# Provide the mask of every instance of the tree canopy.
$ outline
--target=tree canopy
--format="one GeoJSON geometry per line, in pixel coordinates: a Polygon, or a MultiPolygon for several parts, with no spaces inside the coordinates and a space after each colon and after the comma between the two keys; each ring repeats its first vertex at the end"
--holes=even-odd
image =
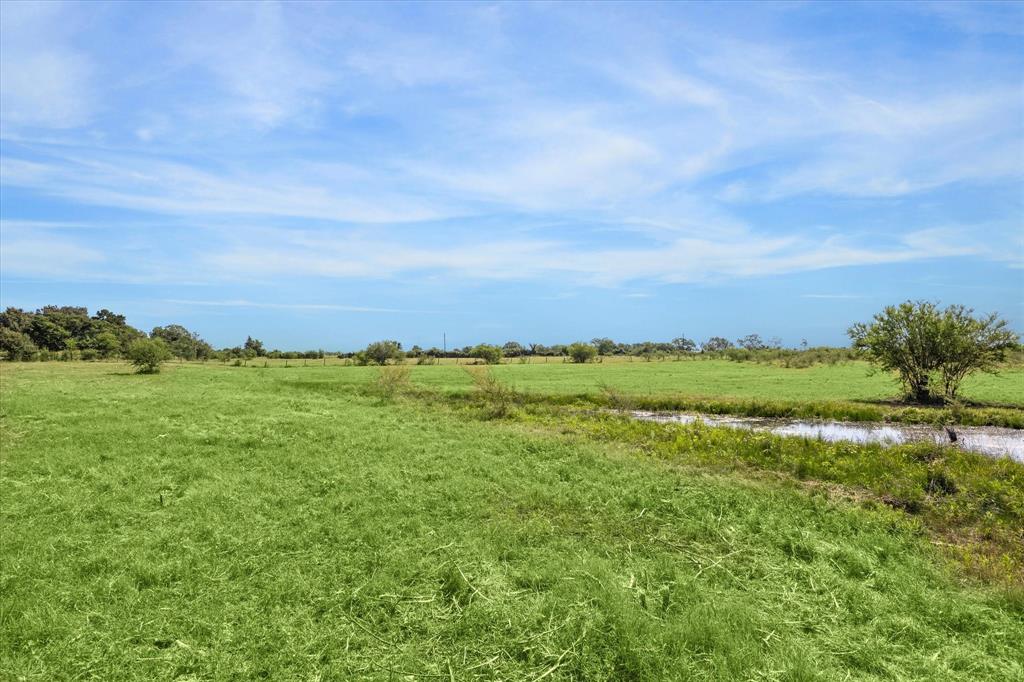
{"type": "Polygon", "coordinates": [[[847,331],[855,347],[882,369],[896,372],[909,398],[919,402],[927,402],[937,399],[956,400],[962,380],[974,372],[981,371],[994,372],[1009,350],[1019,343],[1019,337],[1008,328],[1008,323],[995,313],[976,317],[973,310],[961,305],[953,305],[941,310],[936,303],[925,301],[907,301],[896,306],[889,306],[874,316],[872,323],[856,323],[847,331]]]}

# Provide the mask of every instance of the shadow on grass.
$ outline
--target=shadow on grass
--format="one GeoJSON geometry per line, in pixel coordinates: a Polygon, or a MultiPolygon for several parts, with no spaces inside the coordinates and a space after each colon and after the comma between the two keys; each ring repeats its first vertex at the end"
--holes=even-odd
{"type": "MultiPolygon", "coordinates": [[[[894,408],[906,408],[933,409],[938,410],[947,409],[952,405],[942,402],[932,402],[926,403],[916,402],[902,398],[888,398],[870,399],[866,398],[848,400],[847,402],[894,408]]],[[[1024,410],[1024,403],[972,400],[974,399],[960,399],[959,403],[962,407],[1008,409],[1024,410]]]]}

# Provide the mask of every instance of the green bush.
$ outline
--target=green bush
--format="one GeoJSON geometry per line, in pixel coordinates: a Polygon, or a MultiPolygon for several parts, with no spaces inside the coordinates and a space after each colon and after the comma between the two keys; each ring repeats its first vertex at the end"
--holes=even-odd
{"type": "Polygon", "coordinates": [[[385,365],[381,366],[374,388],[383,400],[392,400],[399,394],[407,390],[410,386],[410,375],[411,371],[409,366],[402,364],[397,365],[385,365]]]}
{"type": "Polygon", "coordinates": [[[593,345],[581,342],[575,342],[568,346],[567,351],[569,358],[575,363],[585,363],[591,361],[597,357],[597,348],[593,345]]]}
{"type": "Polygon", "coordinates": [[[481,360],[486,364],[499,364],[503,356],[503,350],[498,346],[486,344],[479,344],[470,350],[470,355],[481,360]]]}
{"type": "Polygon", "coordinates": [[[137,373],[144,374],[154,374],[159,372],[161,363],[169,359],[171,355],[168,345],[160,337],[150,339],[139,339],[132,342],[128,350],[128,357],[131,364],[137,368],[137,373]]]}
{"type": "Polygon", "coordinates": [[[401,349],[401,345],[398,341],[384,340],[369,344],[366,349],[355,354],[353,358],[356,364],[363,365],[373,364],[384,365],[390,360],[398,360],[404,358],[404,354],[401,349]]]}

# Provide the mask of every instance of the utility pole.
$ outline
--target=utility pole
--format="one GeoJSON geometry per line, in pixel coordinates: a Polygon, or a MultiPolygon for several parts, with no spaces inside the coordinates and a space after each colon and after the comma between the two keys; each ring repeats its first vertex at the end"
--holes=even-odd
{"type": "Polygon", "coordinates": [[[447,352],[446,349],[446,332],[443,332],[443,352],[445,356],[447,352]]]}

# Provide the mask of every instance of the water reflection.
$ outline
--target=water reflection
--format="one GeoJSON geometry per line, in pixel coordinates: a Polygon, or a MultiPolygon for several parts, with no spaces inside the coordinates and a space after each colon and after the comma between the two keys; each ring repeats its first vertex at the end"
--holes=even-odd
{"type": "Polygon", "coordinates": [[[777,435],[811,438],[829,442],[877,443],[883,445],[892,445],[917,442],[932,442],[949,445],[955,436],[955,445],[961,449],[997,457],[1008,456],[1017,461],[1024,462],[1024,431],[995,427],[954,427],[950,429],[918,425],[863,424],[826,421],[750,418],[728,416],[634,411],[631,415],[637,419],[668,423],[693,423],[699,420],[713,426],[770,432],[777,435]]]}

